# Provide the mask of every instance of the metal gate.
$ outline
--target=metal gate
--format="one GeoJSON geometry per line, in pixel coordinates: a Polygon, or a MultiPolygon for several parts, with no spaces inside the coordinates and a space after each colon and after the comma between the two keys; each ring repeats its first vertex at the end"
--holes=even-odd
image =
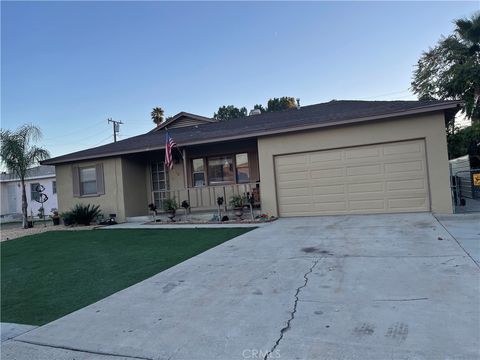
{"type": "Polygon", "coordinates": [[[480,199],[480,168],[475,168],[468,171],[458,171],[451,175],[452,189],[454,200],[455,205],[461,205],[465,198],[474,199],[480,199]]]}

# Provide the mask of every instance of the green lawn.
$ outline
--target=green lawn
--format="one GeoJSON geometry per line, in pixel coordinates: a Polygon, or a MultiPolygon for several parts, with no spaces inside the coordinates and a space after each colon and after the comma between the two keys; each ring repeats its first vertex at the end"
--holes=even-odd
{"type": "Polygon", "coordinates": [[[1,321],[37,325],[44,324],[90,304],[177,264],[204,251],[250,230],[246,228],[225,228],[221,229],[109,230],[77,231],[54,231],[7,241],[0,244],[1,254],[1,321]]]}

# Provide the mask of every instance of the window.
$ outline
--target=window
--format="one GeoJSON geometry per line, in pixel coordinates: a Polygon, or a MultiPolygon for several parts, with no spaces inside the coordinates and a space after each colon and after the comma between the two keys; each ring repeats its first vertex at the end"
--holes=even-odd
{"type": "Polygon", "coordinates": [[[168,176],[166,176],[165,171],[164,162],[160,162],[158,163],[154,163],[151,165],[152,183],[152,189],[154,200],[153,198],[154,203],[159,210],[163,207],[163,200],[165,199],[166,195],[165,191],[168,189],[168,176]]]}
{"type": "MultiPolygon", "coordinates": [[[[83,167],[76,166],[72,166],[73,194],[74,197],[84,197],[99,196],[105,194],[105,183],[103,167],[102,162],[97,164],[83,167]]],[[[53,184],[51,185],[55,187],[56,192],[56,181],[54,186],[53,184]]]]}
{"type": "Polygon", "coordinates": [[[234,183],[234,177],[233,156],[222,156],[220,157],[213,157],[208,159],[208,165],[209,183],[211,184],[234,183]]]}
{"type": "Polygon", "coordinates": [[[236,171],[237,183],[242,183],[249,182],[250,179],[249,170],[248,153],[242,153],[240,154],[236,154],[235,157],[236,167],[236,171]]]}
{"type": "Polygon", "coordinates": [[[89,167],[87,168],[80,168],[80,193],[83,197],[83,195],[97,195],[97,184],[96,167],[89,167]]]}
{"type": "Polygon", "coordinates": [[[193,159],[192,162],[193,174],[192,178],[193,180],[193,186],[196,187],[200,187],[205,186],[205,170],[204,161],[203,157],[198,159],[193,159]]]}
{"type": "Polygon", "coordinates": [[[37,190],[37,188],[41,185],[38,183],[31,183],[30,187],[31,193],[31,200],[35,201],[39,201],[40,199],[40,194],[37,190]]]}
{"type": "Polygon", "coordinates": [[[57,193],[56,182],[57,181],[52,181],[52,193],[55,194],[57,193]]]}

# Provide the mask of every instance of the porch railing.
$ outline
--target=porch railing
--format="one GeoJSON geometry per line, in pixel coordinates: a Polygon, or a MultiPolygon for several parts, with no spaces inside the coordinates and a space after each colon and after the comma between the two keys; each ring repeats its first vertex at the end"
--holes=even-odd
{"type": "Polygon", "coordinates": [[[175,199],[180,207],[182,201],[187,200],[192,210],[206,210],[215,209],[218,207],[217,202],[217,197],[224,197],[224,202],[223,207],[225,211],[229,206],[230,198],[234,195],[253,195],[254,201],[254,206],[260,206],[260,185],[259,181],[254,183],[233,184],[197,187],[182,189],[177,189],[157,191],[152,191],[152,198],[159,211],[163,211],[163,201],[168,198],[175,198],[175,199]]]}

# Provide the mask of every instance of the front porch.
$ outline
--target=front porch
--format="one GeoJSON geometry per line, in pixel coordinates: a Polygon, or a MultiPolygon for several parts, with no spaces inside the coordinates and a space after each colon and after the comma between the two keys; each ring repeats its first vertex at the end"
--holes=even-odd
{"type": "Polygon", "coordinates": [[[122,157],[124,189],[130,188],[129,183],[140,183],[138,168],[142,167],[147,196],[141,193],[138,189],[132,189],[132,193],[125,197],[125,210],[126,220],[138,220],[140,216],[150,216],[154,214],[149,209],[149,204],[155,205],[158,214],[163,218],[164,212],[164,206],[167,199],[174,199],[179,208],[177,212],[180,217],[185,213],[181,206],[184,201],[189,205],[188,214],[195,215],[204,220],[210,220],[220,207],[223,215],[233,216],[227,212],[233,208],[230,203],[233,196],[241,196],[251,200],[245,202],[246,209],[245,216],[251,218],[249,207],[250,203],[256,216],[261,212],[260,172],[259,174],[257,144],[255,139],[245,141],[202,145],[180,148],[175,148],[172,155],[174,160],[173,169],[167,169],[163,162],[165,155],[164,151],[153,151],[130,155],[122,157]],[[218,201],[219,197],[224,200],[219,208],[218,201]]]}
{"type": "Polygon", "coordinates": [[[190,207],[190,211],[199,212],[219,209],[218,198],[222,198],[223,202],[220,208],[223,211],[227,211],[232,208],[229,204],[230,199],[234,196],[243,196],[246,198],[252,198],[252,205],[255,210],[261,208],[260,195],[260,182],[247,183],[196,187],[192,187],[184,189],[168,190],[152,191],[151,197],[152,201],[162,213],[165,199],[175,199],[180,207],[183,201],[187,201],[190,207]]]}

